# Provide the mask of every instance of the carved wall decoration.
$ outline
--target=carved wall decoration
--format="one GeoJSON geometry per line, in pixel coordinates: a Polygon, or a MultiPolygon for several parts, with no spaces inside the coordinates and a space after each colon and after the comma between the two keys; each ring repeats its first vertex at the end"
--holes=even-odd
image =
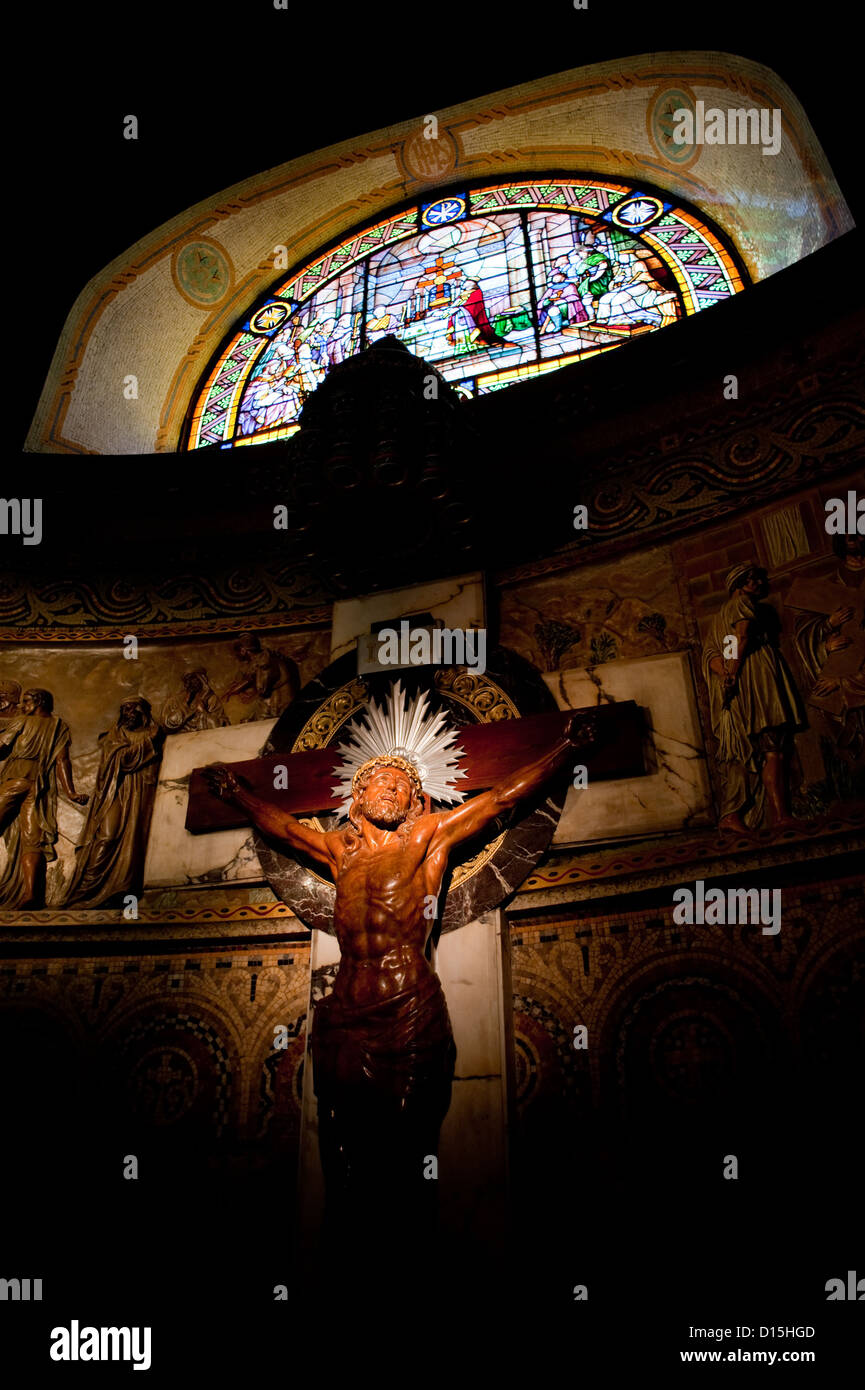
{"type": "Polygon", "coordinates": [[[861,789],[865,792],[865,610],[865,536],[847,535],[833,538],[834,559],[815,562],[799,571],[785,599],[785,605],[795,612],[795,646],[810,722],[828,749],[824,762],[842,764],[832,773],[844,780],[845,765],[854,780],[858,772],[861,789]]]}
{"type": "MultiPolygon", "coordinates": [[[[238,667],[235,643],[229,635],[204,642],[158,643],[141,632],[135,660],[125,660],[123,641],[95,640],[83,648],[62,643],[22,644],[0,650],[0,677],[10,683],[12,672],[19,673],[24,687],[52,688],[72,738],[71,767],[77,795],[98,797],[98,824],[92,822],[84,808],[62,793],[54,798],[53,854],[48,858],[39,902],[64,912],[103,911],[103,893],[109,893],[116,919],[126,893],[140,894],[138,876],[147,836],[148,809],[142,802],[131,821],[120,803],[132,793],[132,782],[124,774],[116,785],[112,774],[131,753],[120,746],[117,730],[117,709],[144,691],[156,717],[170,704],[169,714],[176,713],[176,693],[185,678],[204,668],[212,679],[208,723],[213,716],[214,692],[229,689],[238,667]],[[91,858],[97,851],[113,863],[121,853],[121,841],[127,846],[126,871],[93,876],[91,858]],[[114,760],[108,770],[104,732],[111,721],[115,732],[109,736],[114,760]],[[108,837],[101,833],[111,822],[108,837]]],[[[244,639],[251,659],[253,700],[232,699],[229,713],[242,719],[270,699],[283,709],[298,679],[309,679],[328,662],[329,634],[316,629],[285,632],[278,629],[263,644],[248,632],[244,639]],[[263,668],[253,666],[264,652],[277,654],[272,670],[268,654],[263,668]],[[261,694],[254,685],[260,676],[261,694]]],[[[0,787],[15,773],[15,762],[0,761],[0,787]]],[[[0,842],[0,881],[11,846],[8,835],[5,846],[0,842]]],[[[184,904],[165,904],[162,921],[184,908],[184,904]]],[[[20,908],[20,902],[1,901],[0,910],[20,908]]],[[[153,762],[149,770],[156,773],[159,763],[153,762]]]]}
{"type": "Polygon", "coordinates": [[[223,727],[229,723],[222,701],[212,687],[206,669],[201,667],[185,674],[181,680],[181,687],[165,701],[159,716],[159,721],[167,733],[173,733],[223,727]]]}
{"type": "Polygon", "coordinates": [[[300,675],[296,662],[285,652],[265,645],[256,634],[243,633],[233,647],[239,666],[234,678],[222,695],[232,723],[248,723],[279,716],[295,696],[300,685],[300,675]]]}
{"type": "Polygon", "coordinates": [[[164,733],[152,714],[150,703],[141,696],[123,702],[116,722],[100,736],[100,762],[80,844],[76,847],[73,873],[64,900],[71,904],[98,906],[141,894],[146,845],[153,805],[164,733]]]}
{"type": "Polygon", "coordinates": [[[766,822],[776,829],[797,828],[790,812],[790,767],[795,735],[804,732],[807,723],[804,706],[780,643],[780,625],[774,608],[764,602],[770,588],[766,571],[751,560],[735,565],[725,578],[728,597],[709,627],[703,651],[703,674],[710,696],[713,730],[718,744],[716,756],[722,783],[721,828],[739,833],[766,822]]]}
{"type": "MultiPolygon", "coordinates": [[[[795,505],[808,553],[795,553],[770,573],[767,619],[776,628],[775,640],[800,705],[787,782],[793,819],[787,828],[805,836],[831,821],[853,816],[865,801],[865,742],[859,734],[862,721],[862,643],[858,615],[862,604],[862,567],[860,537],[832,538],[826,532],[825,500],[856,484],[856,473],[798,494],[795,505]]],[[[769,502],[731,522],[703,529],[699,536],[673,544],[673,557],[683,576],[686,601],[697,624],[704,652],[717,614],[728,600],[723,577],[756,559],[765,569],[770,554],[764,519],[778,507],[769,502]]],[[[699,685],[713,706],[703,710],[711,762],[715,770],[719,801],[724,801],[724,786],[731,764],[718,739],[721,710],[717,678],[709,686],[705,668],[699,685]]],[[[757,807],[744,821],[753,829],[765,823],[757,807]]]]}
{"type": "Polygon", "coordinates": [[[773,414],[758,428],[753,428],[695,454],[692,447],[673,449],[654,465],[635,470],[628,482],[612,482],[597,488],[589,505],[590,532],[604,540],[625,529],[632,539],[635,533],[651,528],[663,531],[685,518],[692,522],[732,510],[757,494],[764,499],[812,479],[816,468],[825,473],[844,469],[865,447],[865,411],[858,400],[844,397],[805,407],[798,404],[773,414]]]}
{"type": "Polygon", "coordinates": [[[684,619],[670,550],[664,546],[635,553],[608,564],[581,564],[579,569],[504,588],[501,601],[502,640],[543,670],[567,670],[621,657],[655,656],[662,652],[673,652],[685,645],[684,619]]]}
{"type": "MultiPolygon", "coordinates": [[[[859,465],[865,454],[865,410],[859,385],[865,357],[860,349],[840,357],[833,372],[823,372],[808,385],[808,396],[816,390],[819,398],[804,401],[798,382],[755,394],[749,403],[747,424],[726,415],[723,423],[714,418],[702,424],[690,421],[688,442],[657,432],[611,472],[609,454],[604,461],[607,475],[594,478],[592,461],[583,464],[590,481],[581,491],[588,513],[588,526],[567,548],[541,559],[499,571],[499,582],[510,584],[613,555],[662,540],[690,528],[714,523],[721,516],[738,513],[759,499],[761,504],[812,485],[816,477],[840,476],[859,465]],[[850,387],[836,385],[838,377],[852,376],[850,387]]],[[[562,421],[581,402],[561,400],[562,421]]]]}
{"type": "Polygon", "coordinates": [[[4,845],[3,865],[0,874],[0,907],[30,909],[42,907],[45,901],[47,865],[57,860],[58,822],[58,795],[63,794],[72,804],[86,804],[87,795],[76,791],[70,757],[71,737],[68,724],[54,713],[54,696],[48,689],[33,687],[23,692],[19,714],[7,722],[0,737],[5,760],[0,765],[0,824],[4,845]]]}
{"type": "Polygon", "coordinates": [[[8,722],[16,716],[19,711],[19,703],[22,692],[20,684],[13,680],[0,680],[0,733],[5,728],[8,722]]]}
{"type": "Polygon", "coordinates": [[[330,604],[322,604],[324,596],[295,564],[276,564],[214,574],[185,575],[179,578],[132,581],[111,576],[70,579],[65,577],[28,579],[9,573],[0,575],[0,640],[73,640],[121,637],[144,626],[156,637],[215,632],[240,632],[251,627],[273,627],[280,621],[301,625],[319,625],[330,622],[330,604]]]}

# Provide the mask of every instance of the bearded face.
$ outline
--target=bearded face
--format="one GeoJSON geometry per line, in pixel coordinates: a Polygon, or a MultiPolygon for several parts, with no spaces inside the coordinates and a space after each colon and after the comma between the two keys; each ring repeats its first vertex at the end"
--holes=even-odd
{"type": "Polygon", "coordinates": [[[31,715],[41,710],[49,714],[53,708],[53,697],[51,693],[40,688],[35,688],[23,693],[21,700],[21,709],[24,714],[31,715]]]}
{"type": "Polygon", "coordinates": [[[363,795],[362,806],[363,816],[377,826],[384,829],[396,829],[405,819],[411,804],[412,789],[409,779],[399,768],[382,767],[376,770],[370,778],[363,795]]]}
{"type": "Polygon", "coordinates": [[[136,701],[124,702],[120,707],[120,723],[123,727],[133,730],[139,728],[146,722],[145,710],[141,702],[136,701]]]}

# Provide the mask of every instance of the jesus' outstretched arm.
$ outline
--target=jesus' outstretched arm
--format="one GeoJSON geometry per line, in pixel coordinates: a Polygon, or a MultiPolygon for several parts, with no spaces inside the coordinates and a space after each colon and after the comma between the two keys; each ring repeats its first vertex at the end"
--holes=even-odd
{"type": "Polygon", "coordinates": [[[283,842],[333,869],[335,861],[331,837],[326,833],[305,825],[295,817],[271,802],[264,800],[247,789],[229,767],[218,763],[203,769],[212,793],[243,808],[252,822],[261,832],[269,837],[283,842]]]}
{"type": "Polygon", "coordinates": [[[566,735],[546,755],[505,778],[491,788],[454,809],[439,814],[439,820],[431,846],[431,852],[442,849],[450,850],[453,846],[476,835],[498,816],[510,810],[543,786],[569,758],[596,745],[598,736],[597,722],[591,715],[575,714],[568,725],[566,735]]]}

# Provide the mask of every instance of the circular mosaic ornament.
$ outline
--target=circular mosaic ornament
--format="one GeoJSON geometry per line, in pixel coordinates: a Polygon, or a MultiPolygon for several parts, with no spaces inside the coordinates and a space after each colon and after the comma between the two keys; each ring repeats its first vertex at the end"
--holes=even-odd
{"type": "Polygon", "coordinates": [[[451,222],[463,216],[466,211],[466,200],[458,195],[439,200],[426,206],[423,210],[421,218],[422,226],[434,227],[451,222]]]}
{"type": "Polygon", "coordinates": [[[567,1032],[559,1017],[538,1000],[523,994],[515,986],[513,1000],[514,1004],[513,1025],[515,1072],[515,1098],[520,1112],[540,1097],[554,1097],[569,1104],[588,1093],[589,1085],[587,1052],[575,1052],[572,1037],[567,1032]]]}
{"type": "Polygon", "coordinates": [[[200,239],[186,244],[177,251],[172,261],[172,275],[177,288],[187,301],[199,307],[210,307],[219,303],[229,291],[233,280],[233,268],[226,251],[214,241],[200,239]]]}
{"type": "Polygon", "coordinates": [[[674,138],[674,134],[680,127],[681,118],[677,119],[676,113],[684,109],[690,112],[692,119],[692,132],[694,127],[696,108],[696,99],[688,87],[660,88],[649,102],[647,112],[647,128],[649,136],[658,154],[670,165],[683,168],[688,167],[698,159],[701,149],[693,140],[679,144],[674,138]]]}
{"type": "Polygon", "coordinates": [[[453,172],[457,163],[457,147],[453,138],[448,131],[441,131],[436,139],[427,139],[422,128],[406,140],[399,152],[400,158],[406,172],[414,179],[426,182],[438,180],[453,172]]]}
{"type": "Polygon", "coordinates": [[[611,214],[613,221],[619,226],[632,230],[642,230],[663,213],[664,204],[656,197],[645,195],[639,195],[625,200],[614,207],[611,214]]]}
{"type": "Polygon", "coordinates": [[[268,335],[283,325],[290,312],[288,304],[282,303],[270,303],[258,310],[250,319],[250,329],[253,333],[268,335]]]}

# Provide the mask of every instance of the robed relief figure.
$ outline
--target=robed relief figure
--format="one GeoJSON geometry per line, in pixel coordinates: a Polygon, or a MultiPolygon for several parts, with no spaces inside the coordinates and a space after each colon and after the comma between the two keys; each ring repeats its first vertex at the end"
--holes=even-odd
{"type": "Polygon", "coordinates": [[[182,690],[169,697],[164,703],[159,721],[167,733],[191,732],[223,727],[229,723],[221,700],[213,688],[205,668],[197,668],[182,675],[182,690]]]}
{"type": "Polygon", "coordinates": [[[717,758],[722,782],[721,829],[741,833],[762,824],[765,818],[774,830],[798,825],[790,812],[789,789],[790,764],[794,735],[807,727],[807,715],[789,666],[780,649],[780,623],[774,609],[763,601],[770,590],[766,570],[754,563],[737,565],[726,577],[729,598],[712,622],[703,651],[703,674],[709,689],[713,730],[718,740],[717,758]]]}
{"type": "Polygon", "coordinates": [[[296,663],[284,653],[264,646],[255,634],[240,634],[234,648],[241,668],[221,698],[231,722],[245,723],[276,717],[291,703],[299,687],[299,673],[296,663]]]}
{"type": "Polygon", "coordinates": [[[75,868],[64,898],[64,905],[94,907],[114,903],[128,894],[140,895],[147,837],[157,781],[164,732],[153,718],[149,702],[141,696],[123,701],[116,722],[100,738],[100,762],[88,816],[76,854],[75,868]]]}
{"type": "Polygon", "coordinates": [[[57,785],[74,804],[85,805],[89,798],[75,790],[70,758],[71,736],[67,724],[53,713],[54,700],[52,693],[39,687],[25,691],[20,701],[20,713],[10,719],[0,733],[0,824],[7,853],[6,865],[0,877],[0,906],[22,909],[44,907],[47,863],[57,859],[57,785]]]}
{"type": "Polygon", "coordinates": [[[21,696],[21,687],[17,682],[9,680],[0,680],[0,730],[5,728],[12,718],[19,714],[19,703],[21,696]]]}
{"type": "Polygon", "coordinates": [[[466,802],[454,783],[463,776],[451,747],[458,734],[445,728],[445,714],[429,715],[424,695],[404,710],[400,685],[395,686],[385,710],[370,705],[366,728],[356,722],[341,751],[346,824],[331,831],[317,830],[244,788],[232,770],[217,764],[206,770],[214,793],[239,805],[264,835],[325,865],[336,885],[333,926],[342,952],[333,992],[315,1006],[312,1033],[313,1070],[331,1230],[342,1235],[383,1232],[396,1214],[415,1235],[429,1229],[435,1186],[424,1169],[436,1153],[440,1126],[449,1106],[456,1055],[443,989],[425,953],[441,885],[452,851],[533,794],[597,735],[584,715],[546,755],[466,802]],[[425,794],[438,803],[463,802],[433,813],[426,809],[425,794]]]}
{"type": "Polygon", "coordinates": [[[833,537],[833,548],[839,564],[822,578],[801,574],[793,584],[786,602],[803,611],[796,624],[796,648],[809,682],[805,694],[812,712],[812,721],[822,735],[828,736],[842,757],[851,762],[861,761],[865,752],[865,582],[865,535],[851,534],[833,537]]]}

